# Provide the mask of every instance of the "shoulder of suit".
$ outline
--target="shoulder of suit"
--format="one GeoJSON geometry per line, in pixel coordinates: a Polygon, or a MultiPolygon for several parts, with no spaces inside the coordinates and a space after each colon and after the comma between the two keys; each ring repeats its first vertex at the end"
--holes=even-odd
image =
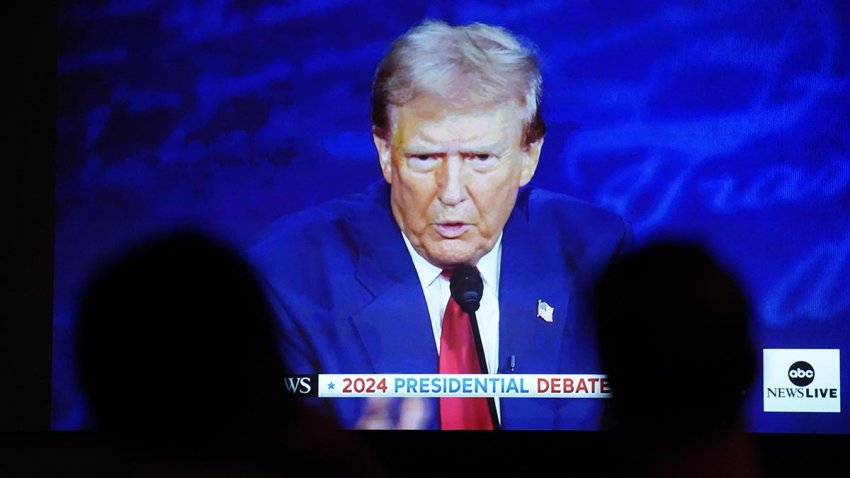
{"type": "Polygon", "coordinates": [[[285,215],[274,222],[249,249],[249,255],[256,258],[271,255],[300,255],[312,252],[318,248],[322,249],[343,247],[351,241],[353,217],[360,213],[369,201],[369,192],[361,192],[337,198],[285,215]]]}
{"type": "Polygon", "coordinates": [[[368,209],[375,206],[376,201],[381,192],[378,185],[373,185],[363,191],[335,198],[280,217],[266,231],[258,243],[258,247],[262,242],[288,236],[296,236],[301,237],[312,232],[323,232],[327,229],[335,229],[342,223],[350,223],[357,220],[358,215],[366,214],[368,209]]]}
{"type": "Polygon", "coordinates": [[[595,225],[601,226],[607,224],[614,228],[623,227],[625,221],[620,215],[589,202],[566,194],[538,188],[531,188],[523,191],[516,206],[525,208],[529,222],[551,223],[556,226],[575,225],[577,222],[588,226],[595,225]]]}
{"type": "Polygon", "coordinates": [[[518,206],[526,209],[525,214],[527,218],[526,231],[532,231],[535,238],[540,238],[540,242],[535,246],[543,250],[545,244],[556,248],[571,266],[571,270],[581,270],[584,278],[594,277],[608,262],[612,258],[630,249],[633,241],[631,226],[622,216],[586,201],[565,194],[537,189],[526,192],[521,205],[518,200],[518,206]]]}

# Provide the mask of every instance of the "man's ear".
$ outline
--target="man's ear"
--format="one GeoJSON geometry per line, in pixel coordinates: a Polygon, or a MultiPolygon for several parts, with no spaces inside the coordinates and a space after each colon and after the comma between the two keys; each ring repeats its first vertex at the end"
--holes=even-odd
{"type": "Polygon", "coordinates": [[[522,165],[520,184],[521,187],[529,183],[535,173],[538,163],[544,140],[544,138],[540,138],[540,139],[532,143],[526,145],[522,147],[521,155],[522,165]]]}
{"type": "Polygon", "coordinates": [[[373,140],[377,151],[381,169],[385,180],[390,184],[392,183],[392,172],[391,149],[389,141],[377,134],[373,133],[373,140]]]}

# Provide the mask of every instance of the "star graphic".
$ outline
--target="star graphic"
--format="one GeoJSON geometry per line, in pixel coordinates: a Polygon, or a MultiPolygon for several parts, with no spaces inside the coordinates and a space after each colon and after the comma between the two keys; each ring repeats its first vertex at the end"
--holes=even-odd
{"type": "Polygon", "coordinates": [[[329,390],[333,390],[335,386],[335,383],[333,382],[328,382],[328,388],[329,390]]]}

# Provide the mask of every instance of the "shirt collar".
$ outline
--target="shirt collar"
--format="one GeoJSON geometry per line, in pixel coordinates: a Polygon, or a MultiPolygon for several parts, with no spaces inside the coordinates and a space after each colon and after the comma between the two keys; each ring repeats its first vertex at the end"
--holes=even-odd
{"type": "MultiPolygon", "coordinates": [[[[496,243],[492,249],[481,258],[476,266],[477,267],[485,285],[495,291],[498,291],[499,269],[501,250],[502,233],[500,233],[496,243]]],[[[442,269],[430,263],[417,252],[402,231],[402,237],[414,264],[419,280],[423,289],[429,286],[441,276],[442,269]]]]}

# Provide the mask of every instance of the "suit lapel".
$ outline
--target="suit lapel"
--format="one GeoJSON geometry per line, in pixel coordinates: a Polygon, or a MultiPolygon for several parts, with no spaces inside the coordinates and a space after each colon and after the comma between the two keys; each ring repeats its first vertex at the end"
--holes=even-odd
{"type": "Polygon", "coordinates": [[[510,373],[511,356],[515,365],[514,373],[550,373],[557,372],[563,337],[567,321],[571,287],[565,267],[565,260],[554,255],[547,248],[556,247],[552,238],[546,238],[544,232],[532,228],[529,222],[528,199],[529,191],[522,191],[504,231],[499,296],[500,310],[500,372],[510,373]],[[537,316],[539,299],[554,307],[553,322],[548,322],[537,316]]]}
{"type": "Polygon", "coordinates": [[[355,229],[355,237],[360,253],[357,266],[357,278],[374,297],[373,301],[351,316],[375,373],[437,373],[437,353],[427,307],[417,275],[389,206],[389,187],[383,183],[370,189],[367,198],[368,207],[353,213],[359,215],[350,219],[355,229]]]}

